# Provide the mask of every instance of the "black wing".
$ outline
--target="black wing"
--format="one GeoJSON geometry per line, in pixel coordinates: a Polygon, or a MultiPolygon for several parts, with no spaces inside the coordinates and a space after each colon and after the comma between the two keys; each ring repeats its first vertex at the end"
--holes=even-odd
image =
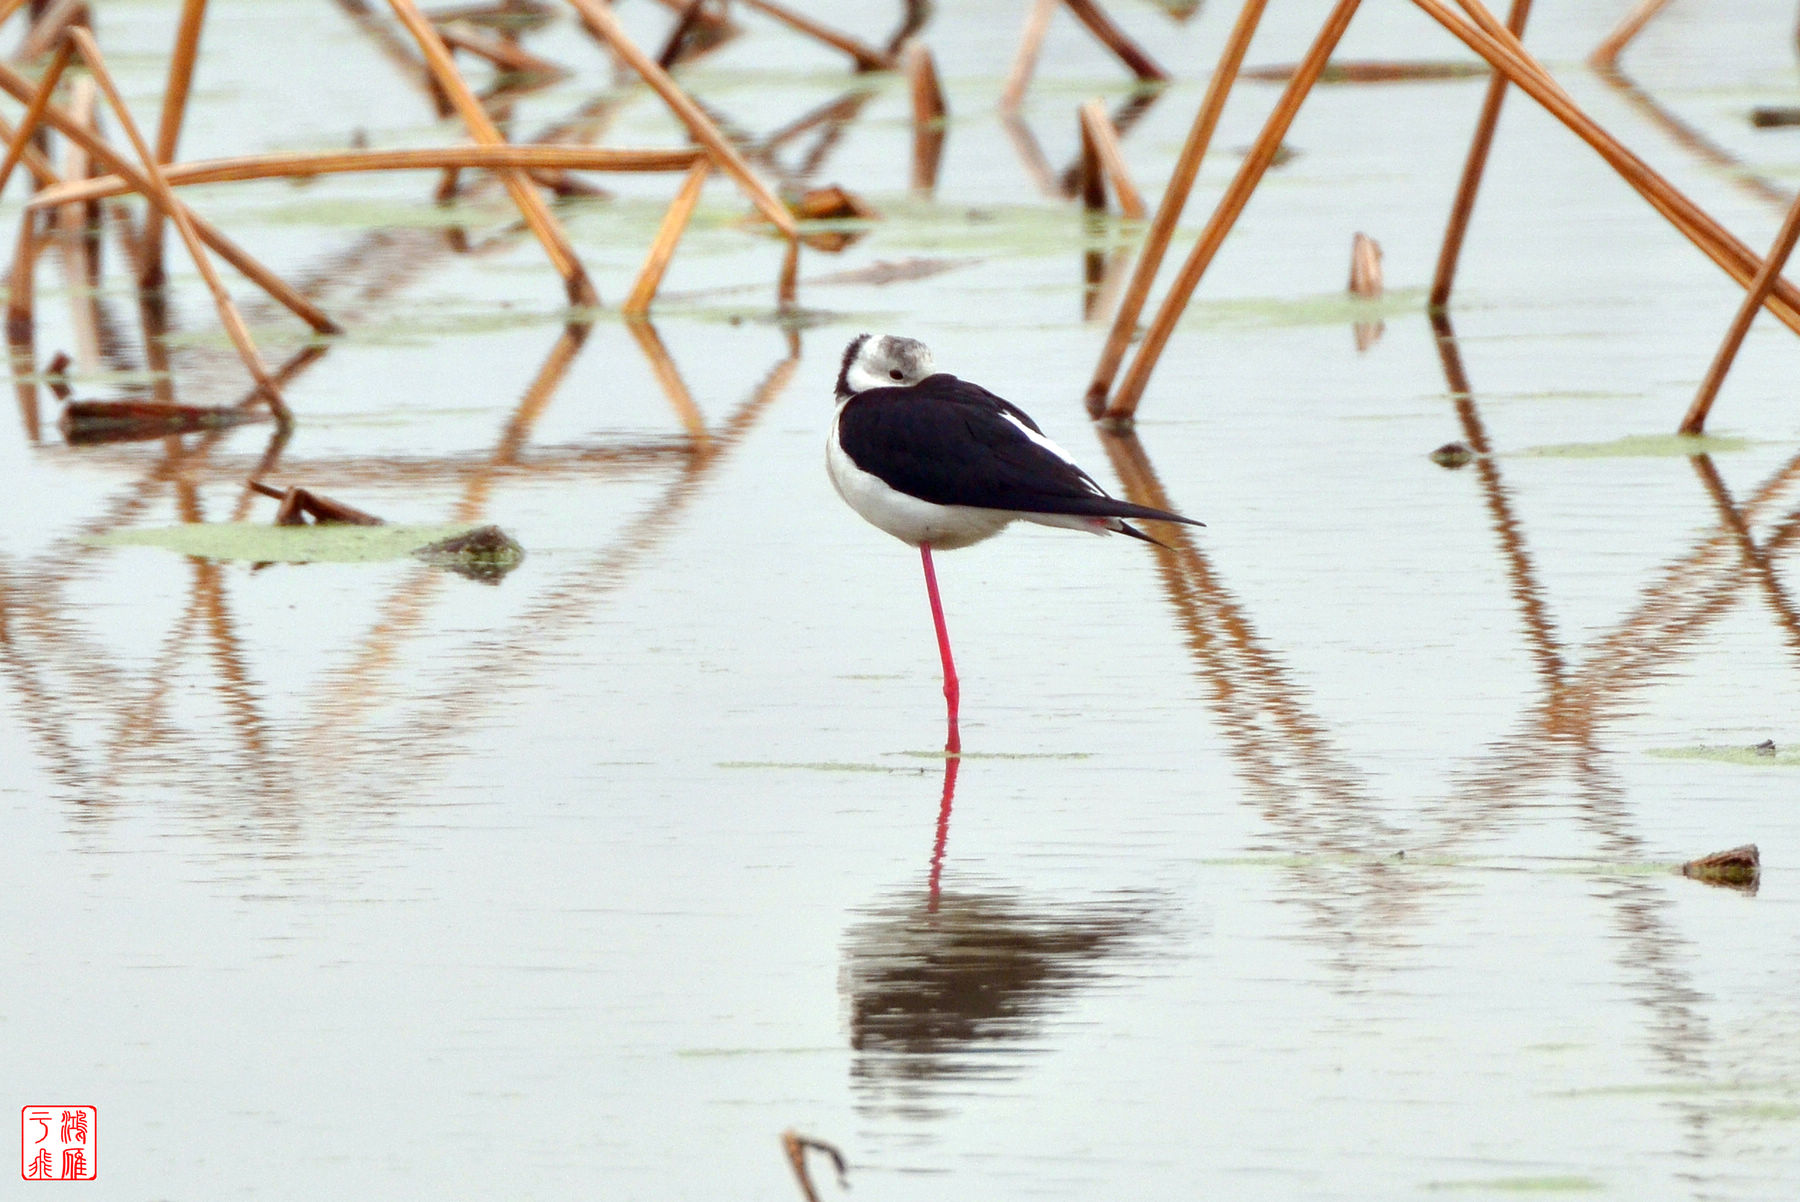
{"type": "Polygon", "coordinates": [[[1112,498],[1082,469],[1029,437],[1020,426],[1040,435],[1042,430],[1021,409],[978,386],[941,372],[911,387],[870,389],[846,401],[839,418],[838,436],[846,454],[860,467],[899,491],[933,503],[1038,513],[1162,520],[1201,524],[1168,512],[1112,498]]]}

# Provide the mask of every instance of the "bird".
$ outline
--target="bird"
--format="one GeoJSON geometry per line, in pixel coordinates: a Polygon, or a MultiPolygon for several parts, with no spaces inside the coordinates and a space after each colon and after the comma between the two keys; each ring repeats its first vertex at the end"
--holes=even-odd
{"type": "Polygon", "coordinates": [[[900,336],[861,334],[847,344],[836,383],[836,413],[827,444],[827,472],[839,496],[859,515],[879,529],[919,549],[942,662],[949,719],[949,753],[960,754],[958,715],[960,692],[932,559],[932,549],[960,549],[993,537],[1016,520],[1101,534],[1118,533],[1162,546],[1125,519],[1205,525],[1179,514],[1113,498],[1019,407],[974,383],[937,371],[931,350],[919,340],[900,336]]]}

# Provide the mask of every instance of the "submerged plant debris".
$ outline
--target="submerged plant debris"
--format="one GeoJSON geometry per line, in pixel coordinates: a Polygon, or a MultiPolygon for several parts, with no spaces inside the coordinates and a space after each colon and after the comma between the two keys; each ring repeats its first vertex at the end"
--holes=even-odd
{"type": "Polygon", "coordinates": [[[1689,861],[1680,869],[1684,876],[1707,883],[1754,891],[1760,879],[1760,853],[1756,844],[1746,844],[1689,861]]]}
{"type": "Polygon", "coordinates": [[[497,526],[490,524],[419,547],[411,553],[416,557],[484,583],[496,583],[524,560],[524,547],[497,526]]]}

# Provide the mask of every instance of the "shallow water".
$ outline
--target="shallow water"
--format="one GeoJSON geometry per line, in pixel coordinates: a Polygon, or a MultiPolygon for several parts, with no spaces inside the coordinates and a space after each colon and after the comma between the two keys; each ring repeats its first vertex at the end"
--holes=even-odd
{"type": "MultiPolygon", "coordinates": [[[[97,1105],[103,1197],[798,1197],[777,1136],[790,1127],[843,1149],[856,1198],[1516,1195],[1788,1200],[1800,1190],[1800,899],[1793,542],[1800,502],[1790,334],[1759,321],[1718,404],[1707,456],[1667,441],[1736,303],[1735,288],[1559,126],[1512,98],[1467,248],[1447,339],[1422,302],[1482,81],[1320,88],[1170,345],[1130,441],[1091,429],[1079,401],[1106,328],[1083,320],[1084,252],[1132,240],[1043,194],[992,109],[1021,12],[986,0],[939,13],[928,29],[954,112],[935,200],[910,195],[906,95],[881,79],[814,176],[861,192],[887,217],[843,255],[804,257],[799,329],[772,320],[777,247],[741,226],[742,200],[716,180],[671,270],[651,341],[604,313],[583,339],[565,332],[561,285],[492,193],[470,201],[472,254],[453,250],[417,175],[206,187],[194,204],[285,273],[315,279],[350,331],[286,387],[301,425],[270,466],[267,428],[90,449],[62,445],[46,394],[42,440],[1,436],[0,813],[13,852],[0,949],[10,969],[0,1031],[12,1101],[97,1105]],[[841,507],[821,471],[831,383],[844,341],[870,327],[925,338],[943,366],[1019,401],[1108,485],[1208,522],[1168,551],[1032,528],[938,561],[963,681],[963,759],[947,812],[938,672],[916,557],[841,507]],[[255,470],[405,523],[498,522],[529,554],[497,587],[407,560],[262,566],[86,541],[109,531],[273,515],[240,481],[255,470]],[[1762,847],[1761,889],[1750,895],[1678,877],[1680,861],[1748,841],[1762,847]],[[1391,297],[1365,310],[1340,299],[1353,231],[1382,242],[1391,297]],[[943,272],[884,285],[830,277],[921,257],[943,272]],[[1426,456],[1454,438],[1490,453],[1452,472],[1426,456]],[[1385,328],[1359,353],[1357,318],[1385,328]]],[[[214,13],[184,156],[452,137],[359,30],[330,6],[269,4],[214,13]]],[[[1626,59],[1644,90],[1766,179],[1792,179],[1795,133],[1748,130],[1749,106],[1793,101],[1791,5],[1672,6],[1626,59]]],[[[1529,39],[1581,102],[1754,247],[1768,244],[1782,212],[1577,65],[1615,14],[1545,11],[1529,39]]],[[[837,59],[762,23],[683,77],[743,129],[775,129],[857,85],[837,59]]],[[[1124,142],[1146,195],[1159,193],[1232,15],[1216,4],[1185,25],[1124,3],[1117,15],[1182,76],[1124,142]]],[[[40,265],[39,355],[70,348],[80,396],[139,395],[136,304],[115,283],[98,302],[119,349],[88,357],[56,251],[40,265]]],[[[606,301],[623,296],[674,181],[636,176],[562,211],[606,301]]],[[[1026,115],[1047,162],[1067,161],[1080,99],[1124,96],[1116,68],[1059,16],[1026,115]]],[[[227,403],[246,387],[194,278],[176,271],[172,388],[185,403],[227,403]]],[[[108,5],[102,32],[133,101],[153,109],[175,4],[108,5]]],[[[1444,60],[1457,48],[1406,6],[1367,6],[1344,55],[1444,60]]],[[[566,119],[600,87],[594,51],[563,23],[530,44],[587,72],[519,102],[521,131],[566,119]]],[[[1186,226],[1195,231],[1277,89],[1246,83],[1232,100],[1186,226]]],[[[1325,6],[1274,6],[1250,63],[1297,60],[1325,6]]],[[[625,92],[610,144],[672,144],[675,130],[645,95],[625,92]]],[[[875,37],[892,26],[891,6],[856,3],[830,19],[875,37]]],[[[289,318],[257,311],[274,359],[298,342],[289,318]]],[[[650,46],[668,21],[653,5],[621,6],[650,46]]]]}

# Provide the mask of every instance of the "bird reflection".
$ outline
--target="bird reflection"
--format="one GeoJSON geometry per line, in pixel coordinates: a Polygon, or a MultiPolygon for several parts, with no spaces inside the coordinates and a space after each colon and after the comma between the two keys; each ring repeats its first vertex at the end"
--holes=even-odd
{"type": "Polygon", "coordinates": [[[853,1082],[866,1109],[927,1117],[943,1112],[943,1097],[970,1080],[1007,1080],[1024,1071],[1045,1027],[1079,989],[1108,977],[1105,961],[1129,954],[1148,935],[1154,903],[1144,895],[1124,895],[1083,905],[1059,905],[1006,889],[935,892],[925,900],[909,889],[872,908],[848,931],[841,985],[849,1005],[853,1082]]]}

